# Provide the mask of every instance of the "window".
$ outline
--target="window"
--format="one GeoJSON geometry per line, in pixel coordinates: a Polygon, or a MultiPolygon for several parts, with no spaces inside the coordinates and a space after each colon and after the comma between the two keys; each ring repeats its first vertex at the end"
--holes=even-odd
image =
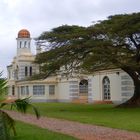
{"type": "Polygon", "coordinates": [[[84,96],[88,94],[88,80],[83,79],[83,80],[80,81],[79,86],[79,94],[84,96]]]}
{"type": "Polygon", "coordinates": [[[21,94],[22,96],[27,95],[29,95],[29,87],[27,86],[21,86],[21,94]]]}
{"type": "Polygon", "coordinates": [[[29,75],[28,74],[28,67],[26,65],[25,70],[25,76],[29,75]]]}
{"type": "Polygon", "coordinates": [[[25,40],[24,45],[25,49],[26,48],[26,44],[27,42],[25,40]]]}
{"type": "Polygon", "coordinates": [[[28,42],[28,48],[30,48],[30,42],[28,42]]]}
{"type": "Polygon", "coordinates": [[[22,48],[22,42],[20,40],[20,48],[22,48]]]}
{"type": "Polygon", "coordinates": [[[12,94],[14,97],[15,93],[15,86],[13,84],[12,89],[12,94]]]}
{"type": "Polygon", "coordinates": [[[54,95],[55,93],[55,85],[49,85],[49,95],[54,95]]]}
{"type": "Polygon", "coordinates": [[[30,65],[30,76],[32,76],[32,67],[30,65]]]}
{"type": "Polygon", "coordinates": [[[21,95],[25,95],[25,93],[24,86],[21,86],[21,95]]]}
{"type": "Polygon", "coordinates": [[[111,99],[110,94],[110,81],[108,77],[106,75],[103,79],[103,99],[106,100],[110,100],[111,99]]]}
{"type": "Polygon", "coordinates": [[[45,86],[43,85],[34,85],[33,88],[33,95],[45,95],[45,86]]]}

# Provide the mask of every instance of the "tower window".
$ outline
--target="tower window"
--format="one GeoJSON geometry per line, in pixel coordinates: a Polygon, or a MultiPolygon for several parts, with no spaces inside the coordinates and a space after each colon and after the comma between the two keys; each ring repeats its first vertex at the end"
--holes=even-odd
{"type": "Polygon", "coordinates": [[[25,70],[25,76],[29,75],[28,74],[28,67],[26,65],[25,70]]]}
{"type": "Polygon", "coordinates": [[[20,40],[20,48],[22,48],[22,42],[20,40]]]}
{"type": "Polygon", "coordinates": [[[28,48],[30,48],[30,41],[28,44],[28,48]]]}
{"type": "Polygon", "coordinates": [[[26,47],[26,42],[27,44],[26,40],[24,43],[24,47],[26,47]]]}

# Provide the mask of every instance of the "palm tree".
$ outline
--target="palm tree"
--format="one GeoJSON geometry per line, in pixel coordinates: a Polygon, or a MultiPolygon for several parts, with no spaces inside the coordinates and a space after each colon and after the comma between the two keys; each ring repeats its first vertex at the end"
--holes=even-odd
{"type": "Polygon", "coordinates": [[[35,113],[37,118],[39,118],[39,114],[36,108],[29,102],[29,98],[21,99],[5,99],[4,101],[4,96],[7,90],[7,83],[6,79],[2,78],[1,79],[2,73],[0,73],[0,140],[10,140],[10,130],[12,129],[15,136],[16,134],[15,127],[15,123],[14,119],[9,116],[2,108],[7,105],[10,105],[12,110],[13,106],[15,108],[19,111],[23,113],[27,113],[26,112],[29,107],[32,107],[35,113]]]}

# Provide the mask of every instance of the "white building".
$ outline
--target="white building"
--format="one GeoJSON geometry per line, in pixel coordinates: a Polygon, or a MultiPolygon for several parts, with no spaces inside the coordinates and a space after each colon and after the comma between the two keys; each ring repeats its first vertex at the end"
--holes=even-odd
{"type": "MultiPolygon", "coordinates": [[[[35,55],[31,54],[31,42],[30,33],[27,29],[23,29],[18,32],[17,43],[17,53],[12,62],[11,65],[7,66],[8,75],[8,79],[9,95],[10,96],[18,98],[31,97],[31,100],[40,102],[41,101],[48,102],[52,101],[59,102],[88,102],[92,103],[101,102],[105,102],[109,103],[112,102],[119,103],[124,101],[128,99],[132,96],[134,88],[132,79],[124,72],[120,69],[116,69],[97,71],[90,75],[82,75],[70,77],[63,76],[63,72],[55,76],[49,76],[48,78],[41,80],[28,80],[28,78],[34,74],[39,73],[39,69],[38,65],[33,63],[35,59],[35,55]]],[[[36,51],[39,53],[40,49],[37,45],[36,51]]]]}

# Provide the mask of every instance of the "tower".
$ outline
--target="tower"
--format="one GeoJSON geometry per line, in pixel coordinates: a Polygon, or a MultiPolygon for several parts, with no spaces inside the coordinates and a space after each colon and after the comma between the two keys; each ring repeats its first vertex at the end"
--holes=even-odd
{"type": "Polygon", "coordinates": [[[23,29],[19,31],[16,39],[17,41],[17,56],[16,56],[12,66],[14,71],[13,74],[14,72],[14,78],[17,80],[25,79],[26,78],[32,76],[33,73],[35,73],[35,64],[34,66],[33,62],[35,58],[33,54],[31,52],[31,42],[30,33],[27,29],[23,29]]]}
{"type": "Polygon", "coordinates": [[[31,54],[31,50],[30,46],[31,42],[30,33],[28,30],[24,29],[20,30],[18,33],[18,37],[16,38],[17,42],[17,56],[24,55],[26,55],[31,54]]]}

